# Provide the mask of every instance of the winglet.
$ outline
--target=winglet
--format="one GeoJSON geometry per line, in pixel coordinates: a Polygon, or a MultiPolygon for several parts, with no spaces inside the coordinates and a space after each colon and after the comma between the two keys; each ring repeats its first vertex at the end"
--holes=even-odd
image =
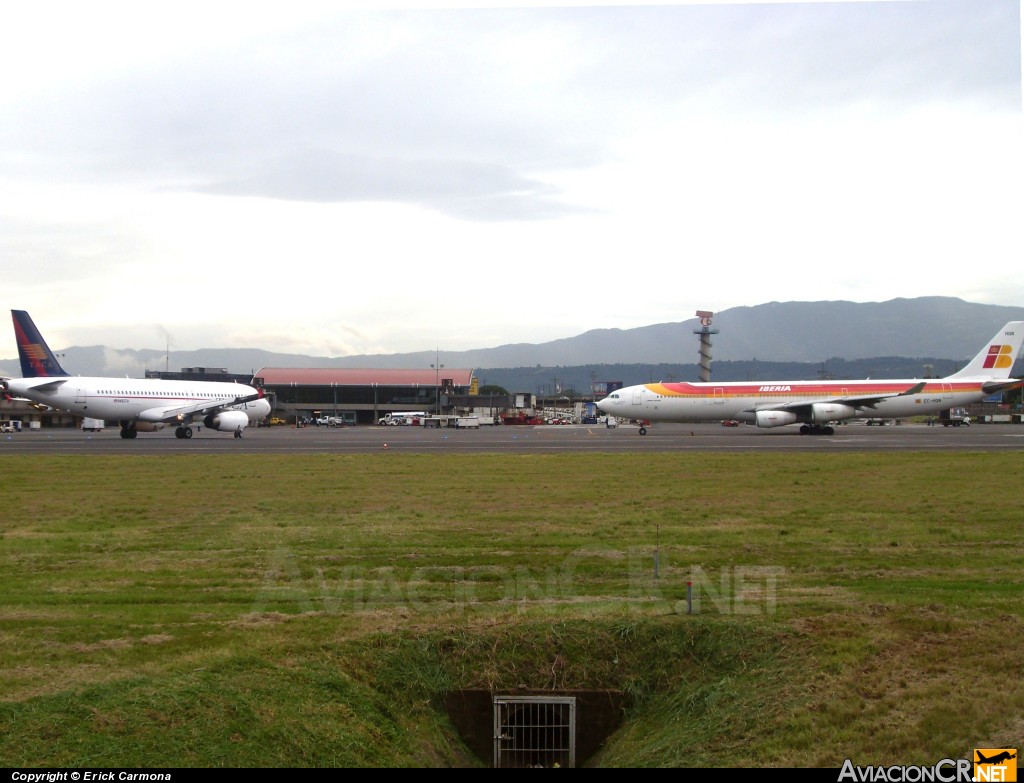
{"type": "Polygon", "coordinates": [[[926,387],[927,383],[926,381],[922,381],[906,390],[897,396],[909,396],[920,393],[926,387]]]}
{"type": "Polygon", "coordinates": [[[69,375],[60,365],[56,358],[43,339],[27,311],[19,310],[12,310],[12,317],[22,370],[23,378],[48,377],[65,377],[69,375]]]}

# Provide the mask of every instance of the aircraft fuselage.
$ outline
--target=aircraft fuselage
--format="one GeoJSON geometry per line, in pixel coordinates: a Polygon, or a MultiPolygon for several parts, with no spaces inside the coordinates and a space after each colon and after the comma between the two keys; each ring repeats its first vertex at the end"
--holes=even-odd
{"type": "Polygon", "coordinates": [[[234,399],[257,396],[257,389],[244,384],[206,381],[199,382],[99,377],[62,376],[13,379],[7,381],[8,393],[18,397],[23,397],[50,407],[88,417],[110,421],[147,421],[145,413],[157,410],[193,406],[205,403],[225,405],[224,410],[237,410],[245,413],[251,423],[268,416],[272,407],[264,397],[233,405],[225,404],[234,399]]]}
{"type": "Polygon", "coordinates": [[[987,395],[982,389],[982,380],[959,379],[927,381],[919,393],[903,394],[922,382],[911,379],[876,381],[865,380],[764,383],[736,382],[714,383],[652,383],[624,388],[612,393],[598,404],[602,412],[619,417],[652,421],[707,421],[731,419],[768,427],[791,423],[819,424],[853,418],[899,418],[927,414],[980,401],[987,395]],[[877,395],[892,395],[865,405],[849,402],[877,395]],[[785,409],[791,402],[794,406],[792,411],[785,409]]]}

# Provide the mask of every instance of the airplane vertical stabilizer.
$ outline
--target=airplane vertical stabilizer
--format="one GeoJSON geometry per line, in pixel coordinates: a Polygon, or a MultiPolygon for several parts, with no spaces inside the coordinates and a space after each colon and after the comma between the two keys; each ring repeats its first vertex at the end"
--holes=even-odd
{"type": "Polygon", "coordinates": [[[1019,354],[1024,336],[1024,321],[1008,322],[988,343],[965,368],[948,377],[953,378],[981,378],[1004,379],[1009,378],[1013,365],[1019,354]]]}
{"type": "Polygon", "coordinates": [[[27,311],[19,310],[11,310],[23,378],[46,377],[60,377],[69,375],[61,366],[39,332],[27,311]]]}

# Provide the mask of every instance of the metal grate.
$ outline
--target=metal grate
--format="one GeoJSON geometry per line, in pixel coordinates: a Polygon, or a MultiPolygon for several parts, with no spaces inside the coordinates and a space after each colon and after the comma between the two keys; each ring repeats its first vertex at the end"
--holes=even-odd
{"type": "Polygon", "coordinates": [[[576,698],[543,696],[495,696],[493,700],[494,710],[494,767],[499,768],[571,768],[575,766],[575,742],[576,698]]]}

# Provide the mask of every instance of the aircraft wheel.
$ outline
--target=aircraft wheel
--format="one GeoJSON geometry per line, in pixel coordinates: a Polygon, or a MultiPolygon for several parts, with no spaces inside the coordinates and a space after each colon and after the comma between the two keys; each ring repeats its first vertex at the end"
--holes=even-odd
{"type": "Polygon", "coordinates": [[[120,437],[123,439],[130,439],[130,430],[127,428],[122,428],[120,431],[120,437]]]}
{"type": "Polygon", "coordinates": [[[646,435],[647,431],[646,427],[640,427],[639,430],[639,434],[642,435],[646,435]]]}
{"type": "Polygon", "coordinates": [[[183,438],[190,439],[193,435],[193,430],[189,427],[183,427],[183,438]]]}
{"type": "Polygon", "coordinates": [[[137,436],[137,431],[134,427],[127,429],[127,437],[130,439],[135,439],[137,436]]]}
{"type": "Polygon", "coordinates": [[[810,433],[812,429],[808,425],[804,424],[799,429],[800,435],[806,435],[810,433]]]}
{"type": "Polygon", "coordinates": [[[829,436],[834,435],[834,428],[830,426],[828,426],[823,429],[822,434],[827,435],[829,436]]]}
{"type": "Polygon", "coordinates": [[[183,432],[183,428],[178,426],[175,430],[175,436],[176,438],[181,439],[185,437],[183,432]]]}

